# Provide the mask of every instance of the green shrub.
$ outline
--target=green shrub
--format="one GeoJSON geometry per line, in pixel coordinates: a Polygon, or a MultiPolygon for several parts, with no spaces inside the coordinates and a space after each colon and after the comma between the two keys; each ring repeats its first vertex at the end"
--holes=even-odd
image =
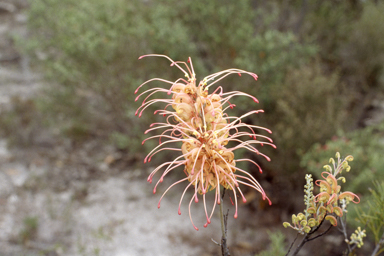
{"type": "Polygon", "coordinates": [[[370,190],[371,194],[365,201],[364,205],[360,208],[358,208],[358,221],[365,227],[366,227],[373,236],[376,246],[376,254],[371,255],[378,255],[382,252],[384,252],[384,214],[383,216],[384,208],[384,183],[381,179],[381,182],[374,182],[374,188],[370,190]]]}
{"type": "Polygon", "coordinates": [[[38,218],[29,216],[30,217],[25,217],[23,220],[23,229],[20,231],[19,236],[20,243],[25,244],[29,241],[32,240],[36,239],[38,227],[38,218]]]}
{"type": "MultiPolygon", "coordinates": [[[[248,0],[223,5],[221,1],[185,1],[167,0],[150,2],[121,0],[85,0],[81,1],[37,0],[32,2],[29,13],[31,38],[26,47],[35,55],[52,84],[46,91],[46,96],[38,101],[38,108],[52,125],[59,127],[64,134],[78,141],[91,138],[100,137],[129,152],[147,152],[152,147],[151,142],[142,146],[143,132],[158,117],[149,115],[143,116],[144,121],[137,123],[133,113],[140,103],[135,103],[134,89],[142,82],[155,76],[174,81],[179,75],[178,70],[169,66],[169,62],[162,59],[150,59],[136,60],[140,55],[150,53],[166,54],[175,60],[186,60],[191,55],[199,79],[213,72],[232,67],[236,67],[255,72],[260,76],[256,84],[252,78],[228,77],[220,82],[224,90],[235,89],[257,96],[260,105],[235,99],[233,103],[237,105],[232,115],[240,115],[249,109],[260,108],[266,111],[255,119],[245,121],[267,127],[276,127],[274,138],[279,149],[268,153],[279,168],[284,168],[288,173],[295,170],[299,159],[296,150],[307,150],[315,141],[328,139],[342,124],[340,113],[344,110],[343,94],[337,73],[329,73],[316,59],[319,46],[301,41],[291,32],[281,32],[275,29],[279,4],[269,3],[257,9],[248,0]],[[328,129],[321,128],[324,123],[328,129]]],[[[159,85],[155,82],[148,87],[159,85]]]]}
{"type": "Polygon", "coordinates": [[[266,250],[260,253],[255,255],[256,256],[281,256],[286,255],[286,247],[285,238],[284,234],[279,231],[277,232],[268,232],[269,238],[270,236],[271,243],[268,250],[266,250]]]}
{"type": "MultiPolygon", "coordinates": [[[[185,52],[193,53],[193,45],[188,43],[188,35],[180,23],[171,17],[176,14],[170,7],[152,4],[145,4],[140,1],[125,1],[121,0],[101,1],[86,0],[82,1],[38,0],[32,2],[29,13],[32,35],[32,39],[26,47],[34,54],[41,59],[45,73],[52,83],[46,91],[46,96],[38,100],[39,108],[53,125],[60,127],[64,134],[78,141],[84,138],[104,137],[117,144],[119,148],[126,147],[132,152],[138,151],[141,147],[142,132],[146,129],[149,122],[155,120],[152,116],[148,116],[147,123],[143,122],[137,123],[133,113],[138,106],[134,101],[135,97],[134,91],[145,77],[152,76],[160,63],[145,63],[146,69],[142,69],[143,61],[139,62],[137,58],[141,55],[150,52],[168,52],[173,58],[182,55],[186,59],[185,52]],[[129,139],[131,143],[125,143],[129,139]]],[[[174,70],[162,68],[164,77],[171,76],[174,70]]]]}
{"type": "Polygon", "coordinates": [[[345,189],[366,195],[374,180],[384,180],[384,161],[382,154],[384,147],[381,138],[384,132],[384,124],[380,124],[380,125],[368,127],[364,129],[352,132],[336,137],[329,141],[324,145],[317,143],[307,152],[303,156],[301,163],[303,167],[307,168],[309,172],[315,174],[318,169],[326,163],[320,161],[325,158],[331,153],[336,151],[345,152],[354,156],[354,168],[356,172],[351,173],[345,189]]]}
{"type": "Polygon", "coordinates": [[[350,77],[350,81],[361,89],[366,92],[372,90],[376,93],[381,93],[384,86],[384,42],[382,38],[384,31],[384,16],[382,15],[384,11],[384,3],[375,4],[368,1],[363,5],[363,9],[361,13],[361,17],[351,23],[351,32],[345,45],[344,49],[340,49],[340,54],[343,61],[342,66],[350,77]]]}

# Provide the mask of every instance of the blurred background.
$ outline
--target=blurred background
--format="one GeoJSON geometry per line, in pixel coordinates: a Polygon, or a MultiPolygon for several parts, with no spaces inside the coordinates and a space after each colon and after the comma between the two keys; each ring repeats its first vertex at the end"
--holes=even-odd
{"type": "MultiPolygon", "coordinates": [[[[259,78],[231,76],[220,82],[225,91],[235,90],[244,91],[257,97],[260,103],[239,98],[231,114],[238,115],[254,109],[264,109],[264,113],[249,117],[246,122],[270,128],[277,149],[265,147],[260,150],[272,159],[270,163],[247,152],[238,152],[236,158],[249,157],[263,166],[263,175],[251,166],[243,165],[262,185],[273,204],[269,207],[255,191],[246,191],[249,201],[241,206],[238,219],[229,218],[229,245],[233,255],[255,255],[269,249],[270,240],[275,241],[274,247],[284,252],[296,235],[295,231],[283,229],[282,222],[291,220],[291,215],[303,210],[303,188],[306,172],[319,178],[324,164],[339,151],[342,156],[353,155],[355,159],[343,189],[355,192],[361,197],[362,205],[369,200],[373,180],[384,181],[383,135],[384,131],[384,2],[376,0],[243,0],[239,1],[219,0],[30,0],[0,0],[0,255],[220,255],[220,248],[209,239],[220,240],[220,227],[218,216],[207,229],[203,229],[204,213],[201,206],[194,208],[193,216],[202,229],[196,233],[189,221],[187,199],[182,206],[183,215],[177,216],[177,204],[184,187],[175,187],[165,198],[161,209],[157,211],[157,201],[167,186],[159,186],[160,194],[152,195],[153,186],[146,183],[146,177],[158,164],[174,157],[169,153],[154,157],[150,163],[143,164],[144,156],[156,145],[156,141],[140,142],[148,136],[143,133],[157,117],[150,108],[140,119],[134,115],[140,103],[135,101],[134,90],[143,82],[156,76],[173,81],[183,75],[163,58],[146,58],[138,60],[139,56],[151,53],[164,54],[182,62],[192,57],[198,80],[212,73],[229,68],[238,68],[257,73],[259,78]]],[[[330,234],[306,245],[300,255],[341,255],[346,247],[341,233],[335,228],[330,234]]],[[[375,236],[368,232],[367,243],[356,255],[369,255],[375,243],[375,236]]],[[[184,176],[181,168],[169,176],[169,184],[184,176]]],[[[358,224],[351,209],[350,233],[358,224]]]]}

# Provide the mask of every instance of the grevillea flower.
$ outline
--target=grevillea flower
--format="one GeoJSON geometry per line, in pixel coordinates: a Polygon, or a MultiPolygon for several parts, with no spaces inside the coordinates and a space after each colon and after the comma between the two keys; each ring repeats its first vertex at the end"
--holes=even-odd
{"type": "Polygon", "coordinates": [[[235,163],[246,161],[252,163],[262,172],[260,166],[255,162],[249,159],[235,159],[234,152],[239,149],[246,149],[264,157],[270,162],[268,157],[257,150],[255,146],[265,144],[274,147],[273,141],[269,137],[257,134],[256,130],[263,130],[271,134],[269,129],[254,125],[250,125],[241,121],[244,117],[263,112],[263,110],[253,110],[239,117],[230,116],[226,113],[227,109],[236,107],[229,101],[236,96],[245,96],[257,103],[259,101],[255,97],[239,91],[225,92],[221,86],[217,87],[210,95],[209,88],[227,76],[233,74],[249,74],[257,81],[257,74],[238,69],[229,69],[206,76],[196,87],[196,78],[191,59],[187,62],[174,61],[166,55],[151,54],[142,56],[138,59],[149,56],[163,57],[169,60],[172,65],[184,73],[185,78],[180,78],[175,81],[170,81],[159,78],[150,79],[139,86],[135,92],[136,95],[141,87],[153,81],[159,81],[169,84],[169,88],[151,88],[138,95],[136,101],[142,96],[146,95],[141,105],[135,113],[140,117],[145,109],[154,104],[161,103],[165,104],[164,108],[154,112],[165,117],[164,123],[152,123],[146,133],[162,129],[162,134],[151,136],[142,142],[151,139],[159,139],[159,144],[144,158],[144,163],[149,162],[154,155],[165,150],[178,151],[182,153],[172,161],[160,164],[149,176],[147,181],[151,183],[155,174],[162,170],[162,174],[154,187],[153,193],[156,193],[156,188],[163,180],[166,175],[177,168],[183,166],[186,177],[174,183],[166,189],[159,201],[158,205],[160,209],[160,203],[165,194],[174,186],[183,182],[187,184],[181,196],[177,213],[181,214],[180,206],[188,188],[194,189],[194,193],[189,203],[189,214],[192,224],[197,231],[198,229],[193,223],[191,212],[192,201],[199,202],[199,196],[202,196],[207,221],[204,227],[210,224],[216,205],[221,203],[220,188],[224,188],[232,191],[236,209],[233,217],[237,218],[237,198],[241,195],[243,202],[247,202],[239,185],[245,185],[257,190],[262,194],[263,199],[270,201],[262,188],[255,178],[246,171],[237,167],[235,163]],[[214,189],[214,204],[209,215],[206,200],[206,194],[214,189]],[[156,93],[164,93],[167,98],[152,98],[156,93]]]}
{"type": "Polygon", "coordinates": [[[303,213],[295,214],[292,215],[292,225],[288,222],[283,223],[284,227],[290,227],[297,230],[300,234],[308,233],[316,229],[316,227],[322,224],[323,219],[328,220],[333,226],[337,226],[337,218],[341,218],[343,216],[343,212],[347,212],[346,208],[348,203],[352,202],[356,204],[360,202],[359,196],[349,191],[342,192],[341,187],[338,183],[339,179],[343,182],[346,181],[345,177],[341,176],[343,170],[349,171],[351,168],[348,163],[348,161],[352,161],[353,157],[350,155],[343,159],[340,158],[340,153],[336,153],[337,162],[332,158],[330,158],[330,163],[334,166],[326,165],[323,167],[327,170],[321,173],[322,179],[316,181],[315,184],[320,187],[320,192],[315,197],[313,194],[313,180],[311,175],[306,175],[306,180],[304,201],[306,205],[306,208],[303,213]]]}

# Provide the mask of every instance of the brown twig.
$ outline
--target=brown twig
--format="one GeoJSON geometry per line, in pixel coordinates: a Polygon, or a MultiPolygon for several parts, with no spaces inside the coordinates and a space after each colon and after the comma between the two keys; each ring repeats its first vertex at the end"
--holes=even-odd
{"type": "Polygon", "coordinates": [[[381,247],[382,246],[384,245],[384,232],[380,240],[376,246],[371,256],[376,256],[378,254],[379,250],[381,247]]]}
{"type": "Polygon", "coordinates": [[[227,222],[229,209],[226,214],[223,214],[223,199],[225,194],[225,190],[224,188],[220,204],[220,210],[221,226],[222,232],[221,247],[222,255],[225,256],[230,256],[230,254],[229,250],[227,246],[227,222]]]}
{"type": "Polygon", "coordinates": [[[285,256],[288,256],[291,250],[299,235],[299,234],[298,232],[294,240],[291,244],[288,251],[285,256]]]}
{"type": "MultiPolygon", "coordinates": [[[[331,225],[327,230],[316,236],[312,238],[309,237],[316,232],[320,227],[323,223],[325,218],[325,216],[322,221],[320,223],[315,229],[308,233],[306,233],[302,240],[295,250],[292,255],[293,256],[297,255],[300,250],[301,250],[304,245],[304,244],[317,238],[326,234],[333,226],[331,225]]],[[[292,244],[287,254],[285,255],[287,256],[289,252],[290,251],[293,244],[295,243],[296,239],[295,239],[292,244]]]]}

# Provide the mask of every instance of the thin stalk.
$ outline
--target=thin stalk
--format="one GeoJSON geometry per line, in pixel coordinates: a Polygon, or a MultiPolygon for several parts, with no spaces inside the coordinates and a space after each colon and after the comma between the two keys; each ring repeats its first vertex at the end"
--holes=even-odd
{"type": "Polygon", "coordinates": [[[224,221],[223,208],[223,198],[225,193],[225,189],[224,188],[220,204],[220,214],[221,224],[222,238],[225,237],[225,225],[224,221]]]}
{"type": "Polygon", "coordinates": [[[308,233],[306,233],[304,237],[300,243],[297,247],[293,254],[291,255],[293,256],[297,255],[297,254],[302,248],[307,241],[308,233]]]}
{"type": "MultiPolygon", "coordinates": [[[[345,241],[346,240],[348,240],[347,230],[346,223],[346,217],[339,218],[340,220],[341,226],[341,230],[339,227],[339,231],[341,231],[343,233],[345,241]]],[[[347,254],[345,255],[349,255],[351,253],[352,249],[349,243],[347,241],[347,254]]]]}
{"type": "Polygon", "coordinates": [[[380,247],[384,245],[384,232],[379,242],[376,246],[374,250],[375,251],[373,251],[371,256],[376,256],[378,254],[380,247]]]}
{"type": "Polygon", "coordinates": [[[223,209],[223,200],[225,192],[226,189],[224,188],[220,204],[220,210],[221,228],[222,232],[221,247],[222,255],[225,256],[230,256],[230,254],[229,250],[227,246],[227,226],[228,212],[224,216],[223,209]]]}
{"type": "MultiPolygon", "coordinates": [[[[324,235],[325,234],[333,227],[332,225],[326,230],[320,234],[316,236],[311,238],[311,237],[320,227],[323,223],[325,219],[325,216],[323,219],[317,227],[310,232],[305,234],[302,240],[295,250],[292,255],[293,256],[297,255],[300,250],[301,250],[305,243],[306,243],[324,235]]],[[[297,238],[296,236],[296,238],[293,242],[287,254],[285,255],[288,255],[290,250],[291,250],[292,245],[294,244],[297,238]]]]}
{"type": "Polygon", "coordinates": [[[291,250],[299,235],[299,233],[297,233],[296,237],[293,242],[292,242],[286,255],[284,256],[288,256],[291,250]]]}

